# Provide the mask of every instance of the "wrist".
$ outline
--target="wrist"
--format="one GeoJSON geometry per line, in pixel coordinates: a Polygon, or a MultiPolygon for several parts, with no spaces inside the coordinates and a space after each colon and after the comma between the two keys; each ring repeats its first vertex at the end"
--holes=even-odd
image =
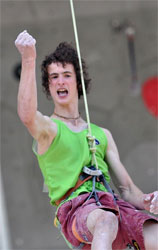
{"type": "Polygon", "coordinates": [[[23,66],[30,65],[34,65],[36,62],[36,58],[34,57],[26,58],[22,57],[22,64],[23,66]]]}
{"type": "Polygon", "coordinates": [[[150,209],[150,198],[147,194],[143,194],[142,198],[142,202],[143,210],[145,210],[149,211],[150,209]]]}

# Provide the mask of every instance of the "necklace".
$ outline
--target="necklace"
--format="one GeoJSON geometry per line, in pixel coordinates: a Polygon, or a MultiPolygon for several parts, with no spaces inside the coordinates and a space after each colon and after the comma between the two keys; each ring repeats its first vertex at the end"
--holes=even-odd
{"type": "Polygon", "coordinates": [[[76,118],[71,117],[67,117],[60,115],[55,112],[54,111],[54,115],[55,115],[61,118],[69,120],[76,120],[80,118],[80,114],[79,112],[79,116],[75,117],[76,118]]]}

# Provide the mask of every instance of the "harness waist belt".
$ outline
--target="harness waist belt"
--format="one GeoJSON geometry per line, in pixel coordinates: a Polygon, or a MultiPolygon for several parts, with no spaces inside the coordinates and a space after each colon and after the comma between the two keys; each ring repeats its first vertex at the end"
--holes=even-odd
{"type": "Polygon", "coordinates": [[[89,180],[93,177],[91,176],[86,177],[88,176],[84,176],[84,173],[81,173],[75,186],[68,190],[65,195],[60,198],[60,199],[55,201],[55,204],[58,206],[61,202],[61,201],[65,200],[68,196],[71,196],[69,195],[73,192],[85,182],[88,180],[89,180]]]}

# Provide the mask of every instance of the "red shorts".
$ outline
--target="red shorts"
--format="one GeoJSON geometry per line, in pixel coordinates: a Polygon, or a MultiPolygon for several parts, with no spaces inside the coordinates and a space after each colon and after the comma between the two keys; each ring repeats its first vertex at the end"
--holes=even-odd
{"type": "Polygon", "coordinates": [[[145,250],[144,244],[143,233],[143,225],[145,221],[150,220],[158,221],[158,218],[142,212],[127,202],[120,199],[116,201],[117,204],[114,203],[112,195],[109,193],[102,192],[98,192],[99,201],[101,202],[102,206],[97,206],[94,198],[87,200],[89,193],[83,194],[65,203],[59,208],[57,213],[57,217],[61,225],[61,231],[64,235],[66,239],[70,242],[72,246],[76,247],[81,246],[81,241],[83,246],[82,249],[91,249],[91,244],[93,236],[89,231],[86,224],[89,213],[95,209],[103,209],[114,212],[118,216],[119,222],[119,226],[117,236],[115,240],[112,245],[113,249],[125,249],[129,244],[137,249],[145,250]]]}

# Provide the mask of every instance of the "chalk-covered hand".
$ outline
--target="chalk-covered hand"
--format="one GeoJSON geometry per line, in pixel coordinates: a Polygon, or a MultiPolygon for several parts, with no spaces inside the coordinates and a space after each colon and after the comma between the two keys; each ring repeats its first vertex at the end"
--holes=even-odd
{"type": "Polygon", "coordinates": [[[155,191],[155,192],[147,194],[144,194],[144,198],[143,203],[144,201],[144,206],[145,210],[146,210],[154,214],[158,214],[158,191],[155,191]]]}
{"type": "Polygon", "coordinates": [[[25,30],[18,35],[16,40],[15,41],[15,45],[20,53],[22,57],[22,59],[31,60],[36,58],[36,47],[35,49],[36,40],[25,30]]]}

